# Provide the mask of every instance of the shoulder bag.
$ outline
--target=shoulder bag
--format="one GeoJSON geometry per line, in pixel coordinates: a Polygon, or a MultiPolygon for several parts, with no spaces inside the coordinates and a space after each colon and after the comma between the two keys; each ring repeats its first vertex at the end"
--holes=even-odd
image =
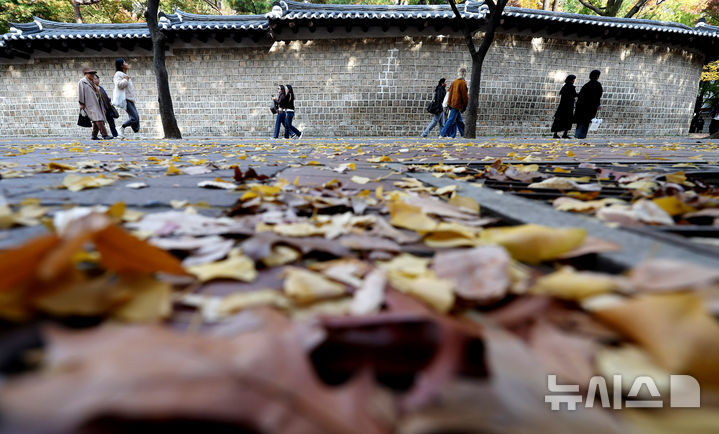
{"type": "Polygon", "coordinates": [[[92,123],[85,110],[81,108],[79,115],[77,123],[78,126],[87,128],[92,127],[92,123]]]}

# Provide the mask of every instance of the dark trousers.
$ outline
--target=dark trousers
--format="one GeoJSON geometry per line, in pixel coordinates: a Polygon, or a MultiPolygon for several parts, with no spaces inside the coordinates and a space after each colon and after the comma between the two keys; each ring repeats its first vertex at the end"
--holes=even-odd
{"type": "Polygon", "coordinates": [[[576,126],[574,137],[580,139],[582,139],[586,138],[588,131],[590,123],[591,122],[583,122],[581,123],[577,123],[577,128],[576,126]]]}
{"type": "Polygon", "coordinates": [[[710,134],[714,134],[715,132],[719,131],[719,120],[716,120],[712,119],[709,126],[709,132],[710,134]]]}
{"type": "Polygon", "coordinates": [[[110,113],[106,113],[106,115],[107,123],[109,127],[113,137],[117,137],[118,135],[116,128],[115,120],[114,119],[111,112],[110,113]]]}
{"type": "Polygon", "coordinates": [[[300,131],[292,125],[292,122],[295,114],[293,111],[285,112],[284,126],[285,128],[285,138],[289,138],[290,134],[298,136],[302,135],[300,131]]]}
{"type": "Polygon", "coordinates": [[[127,100],[126,103],[126,111],[129,117],[129,119],[122,124],[122,128],[130,126],[135,133],[139,132],[140,126],[140,119],[135,105],[133,101],[127,100]]]}
{"type": "MultiPolygon", "coordinates": [[[[286,115],[287,114],[283,111],[277,113],[275,126],[274,133],[274,138],[278,138],[281,124],[282,125],[284,125],[286,115]]],[[[288,138],[288,135],[286,127],[285,128],[285,134],[288,138]]]]}

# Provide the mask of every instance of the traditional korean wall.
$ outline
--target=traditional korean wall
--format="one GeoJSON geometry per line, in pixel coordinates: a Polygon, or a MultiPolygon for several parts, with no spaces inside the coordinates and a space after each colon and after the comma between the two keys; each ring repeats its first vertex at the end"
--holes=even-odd
{"type": "MultiPolygon", "coordinates": [[[[267,107],[278,83],[292,83],[297,97],[295,124],[310,136],[418,136],[431,117],[424,111],[439,77],[453,78],[458,65],[471,65],[463,40],[456,38],[404,38],[350,39],[279,42],[270,47],[173,49],[167,63],[177,118],[184,136],[270,136],[275,122],[267,107]]],[[[499,37],[484,65],[477,134],[528,136],[548,134],[564,78],[571,73],[578,76],[577,84],[581,87],[594,67],[602,70],[604,135],[666,136],[687,134],[702,64],[701,55],[664,47],[592,43],[514,36],[499,37]]],[[[106,90],[111,94],[114,54],[106,57],[60,58],[35,58],[32,64],[0,65],[0,136],[45,136],[86,137],[90,132],[77,126],[77,82],[83,65],[97,67],[106,90]]],[[[150,57],[128,58],[139,95],[138,102],[144,137],[161,137],[154,76],[150,57]]]]}

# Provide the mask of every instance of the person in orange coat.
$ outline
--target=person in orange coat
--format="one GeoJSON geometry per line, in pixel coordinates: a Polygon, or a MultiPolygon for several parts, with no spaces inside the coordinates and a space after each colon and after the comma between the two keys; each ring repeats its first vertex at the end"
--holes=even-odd
{"type": "Polygon", "coordinates": [[[447,104],[450,109],[449,115],[440,134],[441,137],[450,137],[455,138],[458,129],[461,136],[464,136],[465,126],[461,114],[467,108],[468,102],[468,96],[467,85],[465,78],[467,70],[462,66],[458,71],[458,78],[452,82],[448,91],[449,95],[447,104]]]}

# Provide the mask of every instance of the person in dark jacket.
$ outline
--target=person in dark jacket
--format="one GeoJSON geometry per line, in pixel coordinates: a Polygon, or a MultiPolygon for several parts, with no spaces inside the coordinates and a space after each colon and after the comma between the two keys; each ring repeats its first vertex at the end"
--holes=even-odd
{"type": "Polygon", "coordinates": [[[562,138],[569,138],[569,131],[571,130],[573,122],[574,102],[578,95],[575,88],[574,83],[576,79],[576,75],[570,75],[565,79],[565,83],[560,92],[560,102],[554,117],[554,121],[550,130],[554,133],[553,138],[559,139],[560,137],[557,132],[564,131],[562,138]]]}
{"type": "Polygon", "coordinates": [[[274,133],[274,138],[277,139],[279,135],[280,126],[284,124],[286,114],[284,110],[285,110],[287,102],[287,96],[285,88],[283,85],[278,85],[278,95],[275,97],[273,97],[277,108],[277,113],[275,126],[274,133]]]}
{"type": "Polygon", "coordinates": [[[429,125],[425,128],[420,137],[426,137],[438,123],[440,127],[440,132],[444,125],[445,121],[444,114],[444,110],[442,105],[446,94],[446,78],[441,78],[435,89],[434,98],[430,107],[433,118],[429,125]]]}
{"type": "Polygon", "coordinates": [[[719,130],[719,99],[712,104],[710,114],[711,119],[709,127],[709,134],[713,135],[715,133],[719,130]]]}
{"type": "Polygon", "coordinates": [[[600,70],[594,70],[589,74],[590,81],[585,84],[580,91],[578,97],[575,110],[574,119],[577,125],[574,137],[580,139],[585,139],[592,119],[595,118],[597,113],[601,106],[601,98],[603,94],[603,89],[598,79],[600,76],[600,70]]]}
{"type": "Polygon", "coordinates": [[[100,84],[100,80],[97,74],[94,77],[94,84],[98,89],[98,93],[99,99],[107,121],[109,127],[113,137],[118,137],[118,133],[116,129],[115,121],[114,121],[116,112],[114,108],[111,103],[110,99],[105,90],[100,84]]]}
{"type": "Polygon", "coordinates": [[[292,86],[286,83],[285,87],[287,96],[286,103],[284,124],[285,130],[285,138],[288,139],[291,134],[293,138],[294,137],[301,138],[302,132],[292,125],[295,113],[295,105],[294,107],[295,97],[294,92],[292,86]]]}

